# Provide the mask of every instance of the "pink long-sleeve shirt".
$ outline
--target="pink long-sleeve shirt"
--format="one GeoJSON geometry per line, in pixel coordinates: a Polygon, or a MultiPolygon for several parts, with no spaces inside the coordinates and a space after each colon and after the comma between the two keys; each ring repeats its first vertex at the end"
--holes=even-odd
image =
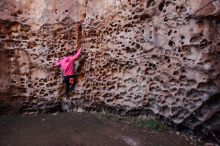
{"type": "Polygon", "coordinates": [[[64,58],[63,59],[56,62],[54,66],[56,67],[60,66],[63,72],[64,77],[65,76],[69,76],[74,75],[75,70],[73,69],[75,68],[74,61],[78,58],[81,53],[81,49],[79,49],[77,53],[73,56],[68,56],[64,58]]]}

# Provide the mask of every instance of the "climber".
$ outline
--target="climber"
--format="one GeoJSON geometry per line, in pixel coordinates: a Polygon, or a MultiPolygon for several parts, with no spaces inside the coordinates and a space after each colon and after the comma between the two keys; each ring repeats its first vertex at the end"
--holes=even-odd
{"type": "Polygon", "coordinates": [[[53,64],[53,67],[61,67],[62,73],[63,71],[63,75],[64,77],[63,82],[65,85],[66,86],[65,89],[66,96],[69,97],[69,91],[73,91],[75,87],[76,82],[75,67],[74,63],[76,59],[80,56],[81,52],[81,49],[83,48],[80,48],[75,55],[74,51],[73,53],[67,53],[66,57],[65,57],[62,59],[56,62],[54,66],[53,64]],[[72,86],[70,89],[70,85],[72,86]]]}

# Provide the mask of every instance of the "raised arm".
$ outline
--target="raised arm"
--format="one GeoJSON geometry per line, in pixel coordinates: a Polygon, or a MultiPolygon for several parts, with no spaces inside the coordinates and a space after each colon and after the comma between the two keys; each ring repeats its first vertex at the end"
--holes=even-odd
{"type": "Polygon", "coordinates": [[[81,52],[81,48],[80,48],[77,53],[73,56],[71,56],[71,60],[75,60],[76,59],[80,56],[81,52]]]}
{"type": "Polygon", "coordinates": [[[63,60],[59,60],[56,62],[55,63],[53,66],[54,67],[59,67],[61,65],[61,61],[63,60]]]}

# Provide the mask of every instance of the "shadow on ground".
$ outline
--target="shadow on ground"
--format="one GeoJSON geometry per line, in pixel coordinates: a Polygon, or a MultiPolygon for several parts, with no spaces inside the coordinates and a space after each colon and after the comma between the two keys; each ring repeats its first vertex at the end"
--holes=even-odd
{"type": "Polygon", "coordinates": [[[170,130],[160,131],[150,130],[146,128],[138,127],[134,125],[128,123],[122,122],[116,118],[112,116],[106,117],[106,115],[102,115],[83,113],[61,113],[57,114],[50,114],[30,115],[10,116],[6,116],[0,117],[0,146],[199,146],[200,144],[196,142],[196,140],[190,138],[179,134],[174,131],[170,130]]]}

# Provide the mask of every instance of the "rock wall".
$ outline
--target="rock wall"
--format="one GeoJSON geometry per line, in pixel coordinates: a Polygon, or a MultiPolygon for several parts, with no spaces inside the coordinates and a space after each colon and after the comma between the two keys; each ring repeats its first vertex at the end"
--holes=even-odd
{"type": "Polygon", "coordinates": [[[56,109],[60,102],[66,100],[64,96],[64,88],[62,84],[62,76],[60,71],[52,68],[53,62],[62,57],[68,52],[74,50],[83,45],[83,53],[79,63],[79,76],[76,91],[63,106],[66,110],[89,111],[98,111],[132,115],[147,114],[152,114],[177,124],[181,124],[192,129],[202,129],[210,131],[217,135],[219,131],[220,109],[220,37],[220,2],[208,0],[179,0],[110,0],[106,1],[98,0],[86,0],[82,1],[70,0],[63,1],[59,0],[20,0],[14,1],[5,0],[0,3],[0,28],[1,74],[0,81],[1,85],[0,106],[2,112],[12,112],[49,111],[56,109]]]}

